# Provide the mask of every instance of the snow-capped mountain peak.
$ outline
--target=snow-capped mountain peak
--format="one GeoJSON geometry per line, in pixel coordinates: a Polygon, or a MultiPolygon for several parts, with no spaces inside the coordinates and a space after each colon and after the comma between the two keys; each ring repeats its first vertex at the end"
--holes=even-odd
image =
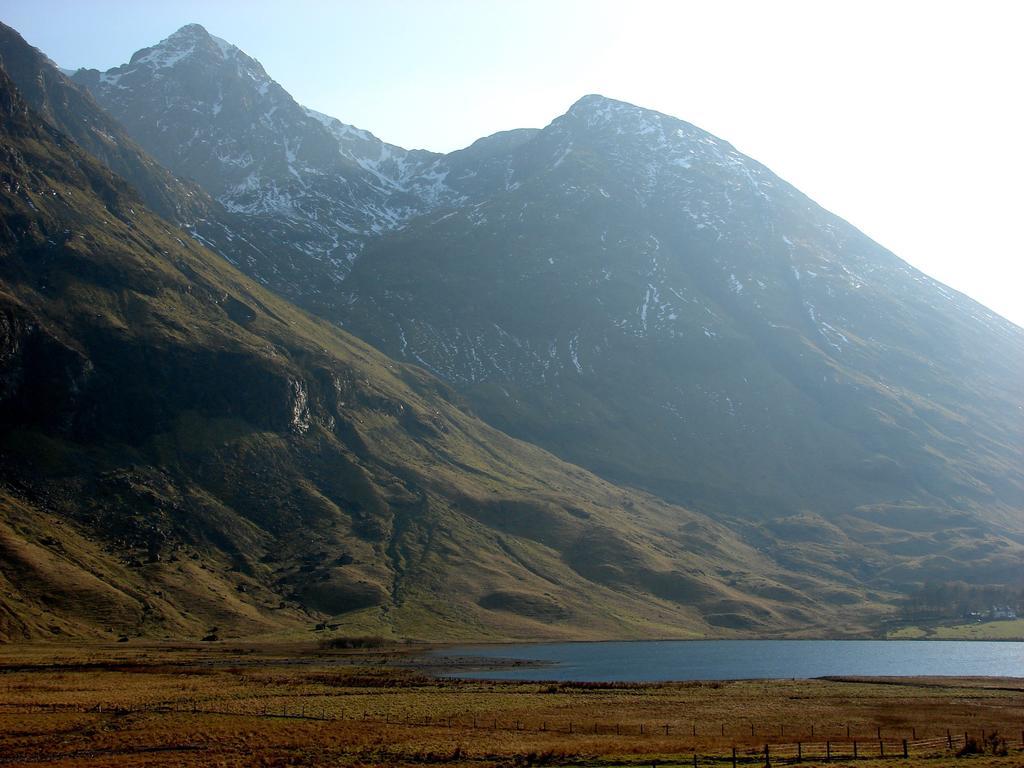
{"type": "MultiPolygon", "coordinates": [[[[256,61],[239,48],[210,34],[199,24],[188,24],[157,44],[137,52],[127,64],[103,72],[80,70],[74,79],[89,88],[98,101],[126,127],[131,135],[175,173],[194,179],[232,214],[283,222],[291,243],[316,265],[314,269],[296,267],[297,273],[314,271],[317,284],[342,280],[367,238],[395,228],[412,217],[455,197],[444,183],[446,172],[431,167],[441,156],[390,145],[365,131],[298,104],[256,61]]],[[[277,279],[271,271],[260,276],[271,282],[277,279]]]]}
{"type": "Polygon", "coordinates": [[[584,132],[614,136],[618,140],[638,140],[654,149],[686,145],[703,145],[726,151],[734,149],[730,144],[682,120],[656,111],[602,96],[591,94],[583,97],[573,104],[567,112],[553,122],[552,126],[577,133],[584,132]]]}
{"type": "Polygon", "coordinates": [[[224,40],[210,34],[205,28],[198,24],[190,24],[184,26],[156,45],[136,52],[129,62],[129,66],[146,65],[155,69],[171,68],[187,58],[194,56],[207,56],[226,61],[240,53],[238,48],[224,40]]]}
{"type": "Polygon", "coordinates": [[[621,112],[637,111],[646,112],[643,108],[598,94],[587,94],[578,99],[567,111],[566,115],[591,116],[603,119],[607,119],[616,113],[621,112]]]}
{"type": "Polygon", "coordinates": [[[168,40],[179,39],[199,39],[212,36],[209,33],[201,24],[195,23],[190,23],[183,26],[167,38],[168,40]]]}

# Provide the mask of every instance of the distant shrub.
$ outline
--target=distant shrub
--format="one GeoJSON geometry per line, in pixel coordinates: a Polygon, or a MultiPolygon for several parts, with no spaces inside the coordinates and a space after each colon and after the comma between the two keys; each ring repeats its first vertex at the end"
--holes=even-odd
{"type": "Polygon", "coordinates": [[[554,749],[549,751],[541,752],[532,751],[526,754],[518,754],[513,757],[513,765],[518,766],[542,766],[557,762],[564,762],[566,757],[564,752],[555,753],[554,749]]]}
{"type": "Polygon", "coordinates": [[[999,736],[997,732],[993,731],[985,736],[984,741],[984,746],[987,752],[997,756],[1006,756],[1008,753],[1008,747],[1006,739],[999,736]]]}
{"type": "Polygon", "coordinates": [[[581,692],[593,691],[614,690],[660,689],[664,687],[663,683],[657,682],[614,681],[560,681],[557,686],[551,685],[546,692],[551,693],[562,691],[573,690],[581,692]]]}
{"type": "Polygon", "coordinates": [[[984,735],[980,740],[972,736],[967,737],[964,745],[957,753],[958,757],[973,755],[990,754],[997,756],[1006,756],[1008,753],[1008,746],[1005,738],[1000,737],[997,732],[994,731],[984,735]]]}
{"type": "Polygon", "coordinates": [[[983,750],[977,739],[973,737],[966,737],[964,746],[957,752],[957,756],[960,757],[977,754],[981,754],[983,750]]]}
{"type": "Polygon", "coordinates": [[[320,643],[320,647],[326,649],[357,649],[380,648],[389,644],[385,638],[378,636],[343,636],[324,639],[320,643]]]}
{"type": "Polygon", "coordinates": [[[317,682],[324,685],[354,688],[384,688],[433,686],[437,684],[436,680],[424,675],[401,671],[384,671],[374,674],[348,674],[314,675],[309,677],[310,681],[317,682]]]}

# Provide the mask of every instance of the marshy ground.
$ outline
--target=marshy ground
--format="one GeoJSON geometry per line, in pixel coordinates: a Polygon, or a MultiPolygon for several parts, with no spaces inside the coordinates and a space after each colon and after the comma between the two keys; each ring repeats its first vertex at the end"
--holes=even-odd
{"type": "Polygon", "coordinates": [[[427,763],[475,765],[694,765],[731,765],[733,747],[740,765],[764,765],[765,745],[773,765],[802,759],[803,765],[1024,766],[1024,679],[925,678],[612,684],[489,682],[444,679],[445,665],[424,667],[414,646],[329,652],[307,646],[215,644],[174,646],[122,644],[103,646],[0,646],[0,765],[151,766],[421,765],[427,763]],[[965,736],[985,753],[955,757],[963,748],[965,736]],[[851,758],[855,740],[859,758],[851,758]]]}

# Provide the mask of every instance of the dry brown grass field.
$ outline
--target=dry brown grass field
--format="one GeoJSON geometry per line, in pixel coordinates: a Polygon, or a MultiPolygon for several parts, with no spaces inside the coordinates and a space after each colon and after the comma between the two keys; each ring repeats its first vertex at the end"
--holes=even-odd
{"type": "Polygon", "coordinates": [[[451,681],[421,667],[412,648],[326,652],[307,646],[176,645],[120,645],[104,646],[0,646],[0,765],[120,766],[461,765],[694,765],[731,765],[734,746],[738,765],[763,765],[766,743],[772,765],[795,763],[799,749],[803,765],[1024,766],[1024,679],[885,679],[721,682],[612,685],[451,681]],[[1006,753],[959,756],[966,734],[976,740],[995,731],[1006,740],[1006,753]],[[887,757],[879,759],[879,734],[887,757]],[[903,759],[903,739],[907,739],[909,758],[903,759]],[[858,760],[852,759],[853,741],[857,740],[858,760]]]}

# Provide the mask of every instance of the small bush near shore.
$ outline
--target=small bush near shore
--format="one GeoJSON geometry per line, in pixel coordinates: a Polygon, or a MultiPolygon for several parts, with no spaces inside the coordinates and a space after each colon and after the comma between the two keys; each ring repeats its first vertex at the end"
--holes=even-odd
{"type": "Polygon", "coordinates": [[[384,638],[379,636],[345,636],[325,639],[320,642],[320,647],[327,649],[365,649],[380,648],[388,645],[388,641],[384,638]]]}

